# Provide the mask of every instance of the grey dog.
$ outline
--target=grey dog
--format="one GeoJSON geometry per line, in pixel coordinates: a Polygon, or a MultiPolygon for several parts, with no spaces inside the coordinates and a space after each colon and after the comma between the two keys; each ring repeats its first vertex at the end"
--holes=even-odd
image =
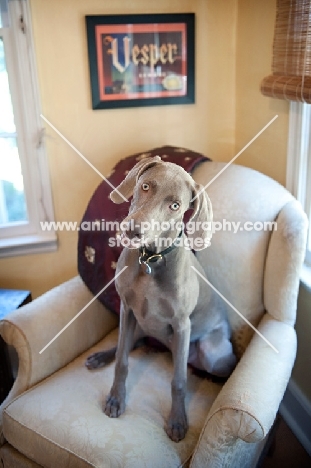
{"type": "Polygon", "coordinates": [[[125,384],[128,371],[128,355],[140,338],[147,336],[154,337],[172,351],[174,370],[171,386],[172,404],[166,430],[169,437],[176,443],[184,438],[188,428],[188,423],[185,408],[185,399],[187,380],[187,363],[217,376],[227,377],[231,373],[236,363],[230,339],[231,331],[224,309],[219,298],[192,267],[204,275],[204,271],[191,249],[183,246],[181,241],[186,240],[184,230],[179,232],[176,228],[183,220],[185,212],[189,209],[193,209],[190,221],[199,227],[195,232],[191,231],[192,240],[200,239],[200,248],[205,247],[209,244],[211,233],[207,230],[200,229],[204,222],[212,220],[212,205],[206,193],[183,168],[175,164],[163,161],[157,156],[139,161],[128,174],[124,180],[110,195],[112,202],[122,203],[125,197],[133,197],[128,215],[122,223],[123,229],[121,236],[135,248],[124,248],[118,260],[116,274],[127,266],[126,272],[121,274],[116,280],[116,288],[121,300],[119,337],[117,347],[91,355],[86,362],[86,366],[90,369],[101,367],[109,362],[116,356],[114,381],[104,409],[105,414],[114,418],[124,413],[126,392],[125,384]],[[157,227],[166,222],[166,229],[161,233],[155,227],[154,219],[160,222],[157,227]],[[166,240],[166,248],[159,247],[159,239],[166,240]]]}

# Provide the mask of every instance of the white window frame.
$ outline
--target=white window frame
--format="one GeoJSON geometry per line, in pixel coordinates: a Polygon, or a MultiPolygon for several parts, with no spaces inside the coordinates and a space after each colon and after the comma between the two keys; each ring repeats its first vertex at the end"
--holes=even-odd
{"type": "Polygon", "coordinates": [[[302,280],[311,288],[311,105],[299,102],[290,102],[288,147],[287,164],[286,185],[289,191],[299,200],[309,219],[309,230],[307,248],[305,263],[302,274],[302,280]]]}
{"type": "Polygon", "coordinates": [[[10,23],[9,27],[0,28],[0,35],[4,40],[5,55],[17,134],[18,148],[24,181],[24,187],[29,221],[25,223],[15,224],[0,228],[0,257],[54,251],[57,247],[57,238],[55,232],[42,231],[40,221],[54,221],[54,214],[47,159],[44,142],[44,132],[40,116],[39,88],[38,84],[32,33],[30,8],[28,0],[9,0],[9,13],[10,23]]]}

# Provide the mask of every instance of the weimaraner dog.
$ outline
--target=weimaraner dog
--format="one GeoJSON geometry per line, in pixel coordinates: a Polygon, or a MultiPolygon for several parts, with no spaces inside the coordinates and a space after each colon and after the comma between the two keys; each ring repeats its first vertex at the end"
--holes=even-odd
{"type": "Polygon", "coordinates": [[[110,195],[112,202],[121,203],[125,200],[121,197],[133,197],[128,215],[123,222],[122,238],[135,248],[124,248],[118,260],[116,273],[128,267],[116,280],[116,288],[121,300],[119,340],[116,348],[93,354],[86,360],[86,366],[90,369],[101,367],[111,361],[116,354],[115,378],[104,408],[105,415],[115,418],[124,413],[126,393],[125,384],[128,371],[128,355],[140,338],[147,336],[154,337],[172,351],[174,370],[171,386],[172,404],[166,430],[169,437],[176,443],[185,437],[188,425],[184,402],[187,382],[187,362],[216,376],[229,376],[236,363],[230,339],[230,328],[222,305],[218,297],[192,267],[204,275],[204,271],[186,241],[199,239],[200,248],[208,246],[212,231],[200,228],[208,221],[212,222],[212,210],[210,200],[204,190],[199,194],[202,189],[183,168],[175,164],[162,161],[159,156],[140,160],[128,174],[123,182],[110,195]],[[186,237],[181,227],[185,211],[193,209],[191,221],[198,228],[186,237]],[[166,248],[160,244],[160,239],[166,248]]]}

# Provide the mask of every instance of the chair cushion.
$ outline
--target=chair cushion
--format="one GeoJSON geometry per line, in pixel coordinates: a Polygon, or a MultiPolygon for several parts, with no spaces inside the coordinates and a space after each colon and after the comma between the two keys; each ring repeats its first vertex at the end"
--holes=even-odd
{"type": "Polygon", "coordinates": [[[114,370],[114,362],[105,368],[90,372],[84,366],[84,361],[90,353],[113,346],[117,340],[117,330],[114,330],[99,344],[61,370],[20,396],[7,406],[4,412],[4,436],[11,445],[28,458],[43,466],[52,468],[59,467],[73,468],[88,467],[130,467],[165,468],[185,466],[195,447],[208,412],[222,385],[194,375],[188,370],[188,387],[186,405],[189,421],[189,430],[184,440],[178,443],[172,442],[166,435],[164,427],[169,415],[171,402],[170,384],[172,376],[172,364],[170,352],[159,352],[144,348],[137,349],[130,354],[127,384],[127,404],[125,413],[117,419],[110,419],[102,412],[102,402],[108,394],[113,380],[114,370]]]}
{"type": "MultiPolygon", "coordinates": [[[[80,225],[78,244],[78,270],[81,277],[94,296],[98,294],[108,282],[112,280],[115,274],[116,263],[121,252],[122,248],[117,246],[109,246],[109,238],[116,238],[116,228],[106,229],[107,223],[121,222],[128,215],[129,203],[124,203],[117,205],[110,200],[109,195],[112,190],[111,186],[104,180],[97,188],[90,200],[80,225]]],[[[144,153],[138,153],[127,157],[118,162],[107,181],[114,187],[118,186],[132,167],[141,159],[158,155],[165,161],[172,162],[179,165],[190,173],[200,162],[209,160],[205,155],[186,149],[170,146],[155,148],[144,153]]],[[[109,310],[119,313],[120,301],[115,289],[114,282],[97,297],[109,310]]]]}

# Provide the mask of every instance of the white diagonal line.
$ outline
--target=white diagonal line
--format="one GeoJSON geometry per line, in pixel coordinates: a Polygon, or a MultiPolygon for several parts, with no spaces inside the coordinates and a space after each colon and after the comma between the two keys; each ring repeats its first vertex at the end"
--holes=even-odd
{"type": "Polygon", "coordinates": [[[108,185],[114,190],[118,193],[119,196],[123,198],[124,201],[128,202],[128,199],[121,194],[108,179],[104,177],[102,173],[80,152],[59,130],[47,119],[41,114],[40,113],[41,118],[63,139],[87,164],[104,180],[105,180],[108,185]]]}
{"type": "Polygon", "coordinates": [[[38,353],[41,354],[65,331],[88,307],[91,303],[95,301],[100,294],[112,283],[116,280],[117,277],[121,275],[121,274],[127,267],[126,265],[112,280],[108,282],[102,290],[95,296],[90,300],[88,304],[84,306],[82,310],[72,319],[70,321],[61,331],[57,333],[53,339],[38,353]]]}
{"type": "Polygon", "coordinates": [[[259,137],[278,117],[278,115],[274,115],[276,116],[270,120],[250,141],[240,150],[238,154],[233,157],[231,161],[224,166],[211,181],[210,181],[192,198],[191,202],[197,198],[208,186],[212,184],[212,182],[218,178],[222,172],[224,172],[241,154],[259,137]]]}
{"type": "Polygon", "coordinates": [[[263,336],[252,324],[252,323],[247,320],[226,298],[208,281],[206,277],[205,277],[193,266],[190,267],[210,286],[227,304],[245,321],[262,339],[277,353],[279,353],[279,351],[263,336]]]}

